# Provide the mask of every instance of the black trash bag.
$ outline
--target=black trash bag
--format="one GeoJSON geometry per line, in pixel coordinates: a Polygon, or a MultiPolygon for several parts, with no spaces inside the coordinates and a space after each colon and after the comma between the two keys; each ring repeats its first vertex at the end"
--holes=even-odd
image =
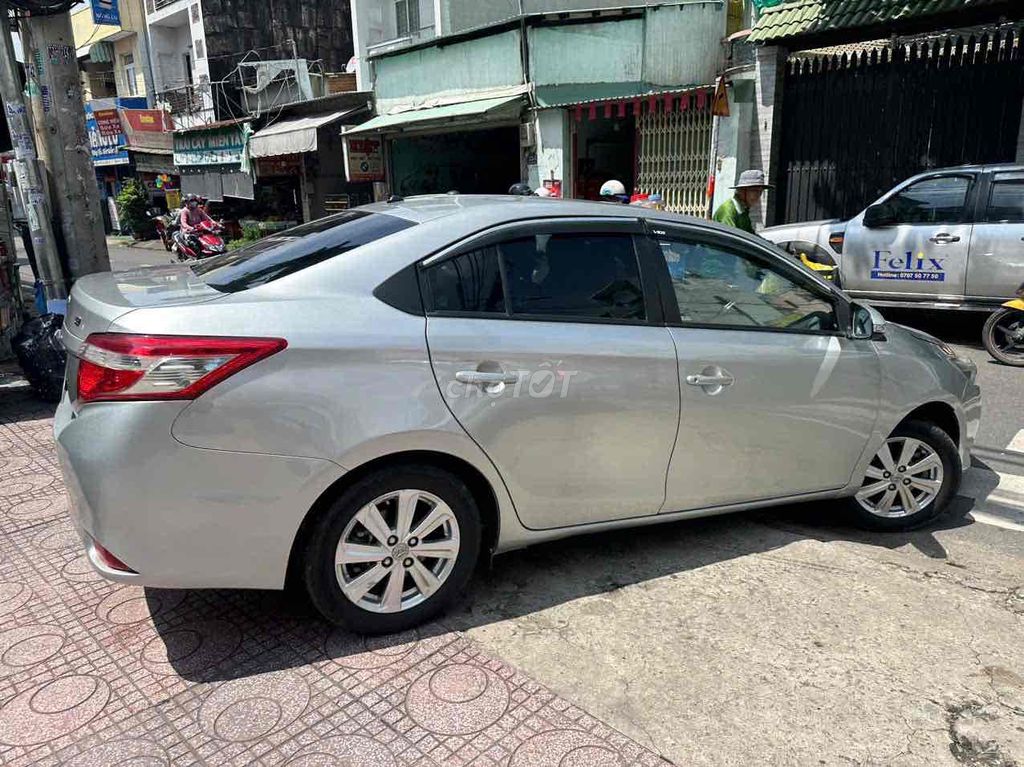
{"type": "Polygon", "coordinates": [[[58,314],[47,314],[26,323],[15,337],[13,343],[14,350],[26,378],[37,395],[42,399],[49,402],[59,402],[62,396],[66,359],[66,354],[60,335],[64,317],[58,314]]]}

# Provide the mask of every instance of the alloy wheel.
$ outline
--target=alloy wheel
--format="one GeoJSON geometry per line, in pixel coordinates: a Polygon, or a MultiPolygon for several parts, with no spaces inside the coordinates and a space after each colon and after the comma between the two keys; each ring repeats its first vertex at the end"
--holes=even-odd
{"type": "Polygon", "coordinates": [[[911,437],[895,437],[887,440],[869,464],[862,487],[855,496],[860,506],[870,513],[884,518],[897,518],[910,516],[921,511],[934,501],[941,489],[943,482],[943,465],[939,454],[925,442],[911,437]]]}
{"type": "Polygon", "coordinates": [[[361,608],[375,613],[396,613],[412,608],[430,598],[442,585],[452,572],[460,551],[459,524],[451,509],[441,498],[428,492],[411,489],[403,489],[382,495],[360,509],[344,529],[335,552],[335,571],[341,590],[349,600],[361,608]]]}

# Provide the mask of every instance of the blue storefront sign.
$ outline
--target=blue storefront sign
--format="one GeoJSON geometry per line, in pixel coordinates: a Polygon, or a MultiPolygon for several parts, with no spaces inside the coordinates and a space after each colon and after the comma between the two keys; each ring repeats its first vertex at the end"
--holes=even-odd
{"type": "Polygon", "coordinates": [[[93,22],[97,25],[107,25],[120,26],[121,23],[119,11],[118,0],[91,0],[93,22]]]}

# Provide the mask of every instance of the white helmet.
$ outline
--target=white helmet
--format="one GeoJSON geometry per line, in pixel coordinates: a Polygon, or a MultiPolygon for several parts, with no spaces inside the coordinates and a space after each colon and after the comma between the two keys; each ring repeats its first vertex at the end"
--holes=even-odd
{"type": "Polygon", "coordinates": [[[608,181],[603,184],[600,190],[600,196],[605,197],[622,197],[626,196],[626,190],[623,184],[619,181],[614,179],[608,181]]]}
{"type": "Polygon", "coordinates": [[[552,192],[547,188],[542,186],[536,190],[535,195],[539,197],[546,198],[552,197],[552,192]]]}

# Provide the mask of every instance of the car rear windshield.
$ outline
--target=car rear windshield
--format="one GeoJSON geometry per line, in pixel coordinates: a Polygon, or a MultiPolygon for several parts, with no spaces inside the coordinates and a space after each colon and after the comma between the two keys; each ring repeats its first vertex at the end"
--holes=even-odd
{"type": "Polygon", "coordinates": [[[223,292],[237,292],[263,285],[414,226],[415,222],[389,215],[356,211],[349,211],[312,222],[264,238],[239,250],[199,262],[193,266],[193,271],[212,287],[223,292]]]}

